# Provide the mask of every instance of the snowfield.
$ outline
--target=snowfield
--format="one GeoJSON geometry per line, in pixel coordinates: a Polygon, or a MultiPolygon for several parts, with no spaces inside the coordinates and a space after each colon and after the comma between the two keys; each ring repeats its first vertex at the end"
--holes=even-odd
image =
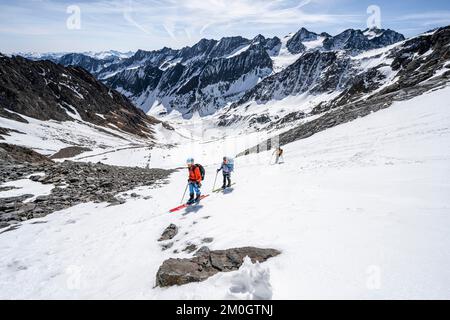
{"type": "MultiPolygon", "coordinates": [[[[212,194],[199,205],[171,215],[167,211],[180,203],[187,176],[185,170],[174,173],[168,183],[159,188],[141,188],[132,191],[152,199],[130,198],[125,204],[111,207],[89,203],[58,212],[41,219],[24,222],[18,229],[0,234],[0,299],[101,299],[240,299],[263,298],[284,299],[450,299],[450,109],[448,105],[450,91],[448,87],[405,102],[398,102],[389,108],[285,146],[285,164],[269,165],[271,151],[235,159],[234,188],[222,194],[212,194]],[[181,250],[191,243],[201,246],[202,238],[215,238],[208,246],[213,250],[247,246],[278,249],[283,253],[258,266],[247,262],[238,271],[218,274],[203,282],[168,288],[155,288],[155,275],[162,262],[171,257],[191,257],[181,250]],[[157,239],[171,222],[180,227],[172,249],[162,251],[157,239]]],[[[206,165],[207,173],[202,192],[208,193],[212,190],[216,169],[227,144],[245,146],[253,136],[242,135],[217,139],[195,135],[191,142],[165,150],[164,159],[162,149],[157,148],[150,152],[155,161],[152,165],[165,164],[181,166],[189,155],[206,165]]],[[[126,162],[130,165],[145,165],[138,152],[130,158],[127,152],[108,154],[109,161],[126,162]]],[[[189,139],[188,132],[196,131],[188,126],[177,132],[186,132],[187,137],[176,136],[180,143],[189,139]]]]}
{"type": "MultiPolygon", "coordinates": [[[[30,148],[42,154],[50,156],[64,148],[74,146],[81,146],[91,148],[94,152],[99,153],[105,152],[119,148],[141,145],[146,145],[149,141],[130,134],[119,129],[115,130],[111,128],[96,125],[83,121],[78,113],[77,115],[67,113],[75,120],[61,122],[53,120],[48,121],[44,121],[18,114],[23,118],[29,122],[27,123],[20,122],[6,118],[0,117],[0,127],[15,130],[9,133],[5,138],[5,142],[30,148]]],[[[115,126],[110,123],[109,126],[115,126]]],[[[102,114],[98,116],[104,117],[102,114]]]]}
{"type": "Polygon", "coordinates": [[[30,194],[34,196],[29,198],[23,202],[31,202],[35,200],[39,196],[49,195],[55,186],[51,184],[44,185],[44,184],[30,180],[29,178],[8,182],[0,185],[0,187],[12,187],[13,189],[5,191],[0,191],[0,199],[2,198],[22,196],[30,194]]]}

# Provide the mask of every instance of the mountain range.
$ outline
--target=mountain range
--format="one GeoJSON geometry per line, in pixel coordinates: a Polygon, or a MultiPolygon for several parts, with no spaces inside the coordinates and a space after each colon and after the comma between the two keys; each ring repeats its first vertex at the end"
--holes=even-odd
{"type": "MultiPolygon", "coordinates": [[[[107,85],[126,95],[137,106],[147,112],[157,105],[161,105],[159,116],[176,111],[186,118],[190,118],[196,111],[202,116],[211,115],[229,104],[237,102],[263,80],[278,74],[300,59],[307,60],[319,56],[325,61],[337,51],[341,52],[338,60],[341,65],[347,65],[345,60],[362,52],[387,46],[405,40],[404,36],[392,30],[376,29],[357,30],[349,29],[333,37],[325,32],[316,33],[303,28],[281,39],[277,37],[269,38],[259,35],[252,39],[247,39],[240,36],[226,37],[219,40],[202,39],[195,45],[177,50],[168,48],[152,51],[140,50],[128,57],[116,55],[100,55],[71,53],[61,56],[53,56],[51,60],[66,66],[73,65],[86,69],[107,85]]],[[[40,58],[47,59],[47,55],[40,58]]],[[[329,63],[334,62],[332,58],[329,63]]]]}

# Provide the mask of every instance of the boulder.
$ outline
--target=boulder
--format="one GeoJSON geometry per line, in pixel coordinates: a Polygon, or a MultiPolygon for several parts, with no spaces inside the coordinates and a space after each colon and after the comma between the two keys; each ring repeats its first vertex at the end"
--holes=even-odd
{"type": "Polygon", "coordinates": [[[163,262],[156,275],[156,286],[165,287],[176,285],[181,285],[193,282],[199,282],[203,281],[219,272],[226,272],[238,270],[242,264],[247,255],[253,263],[257,262],[263,262],[272,257],[278,256],[281,252],[274,249],[264,249],[252,247],[235,248],[224,250],[210,251],[208,247],[202,247],[196,252],[194,257],[190,259],[177,259],[171,258],[163,262]]]}
{"type": "Polygon", "coordinates": [[[163,232],[161,236],[158,241],[164,241],[173,239],[177,234],[178,232],[178,227],[174,224],[170,224],[163,232]]]}

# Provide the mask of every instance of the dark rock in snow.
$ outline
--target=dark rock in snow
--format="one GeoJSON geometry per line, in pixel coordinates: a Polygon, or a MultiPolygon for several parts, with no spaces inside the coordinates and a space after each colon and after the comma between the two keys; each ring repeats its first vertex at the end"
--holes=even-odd
{"type": "Polygon", "coordinates": [[[198,247],[194,244],[190,244],[186,246],[182,251],[184,252],[191,253],[195,251],[195,249],[196,251],[198,247]]]}
{"type": "Polygon", "coordinates": [[[219,272],[227,272],[239,269],[242,264],[245,257],[247,256],[254,262],[263,262],[272,257],[278,256],[281,252],[274,249],[263,249],[251,247],[237,248],[225,250],[210,251],[207,247],[201,247],[192,259],[169,259],[163,262],[158,271],[156,277],[156,286],[165,287],[203,281],[219,272]]]}
{"type": "Polygon", "coordinates": [[[209,243],[213,242],[214,239],[212,237],[208,237],[203,239],[202,238],[202,243],[209,243]]]}
{"type": "Polygon", "coordinates": [[[162,251],[168,250],[168,249],[172,248],[174,244],[173,242],[168,242],[170,243],[166,243],[161,245],[162,251]]]}
{"type": "Polygon", "coordinates": [[[178,231],[178,227],[174,224],[170,224],[163,232],[161,236],[158,241],[162,241],[174,239],[173,238],[177,235],[178,231]]]}

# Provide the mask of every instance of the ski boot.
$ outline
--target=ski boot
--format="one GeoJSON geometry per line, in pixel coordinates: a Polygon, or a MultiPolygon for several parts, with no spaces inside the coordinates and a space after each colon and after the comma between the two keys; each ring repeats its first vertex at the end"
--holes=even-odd
{"type": "Polygon", "coordinates": [[[190,194],[190,197],[187,202],[187,205],[190,205],[194,203],[194,194],[190,194]]]}
{"type": "Polygon", "coordinates": [[[199,194],[198,194],[194,201],[194,203],[199,203],[201,199],[201,195],[199,194]]]}

